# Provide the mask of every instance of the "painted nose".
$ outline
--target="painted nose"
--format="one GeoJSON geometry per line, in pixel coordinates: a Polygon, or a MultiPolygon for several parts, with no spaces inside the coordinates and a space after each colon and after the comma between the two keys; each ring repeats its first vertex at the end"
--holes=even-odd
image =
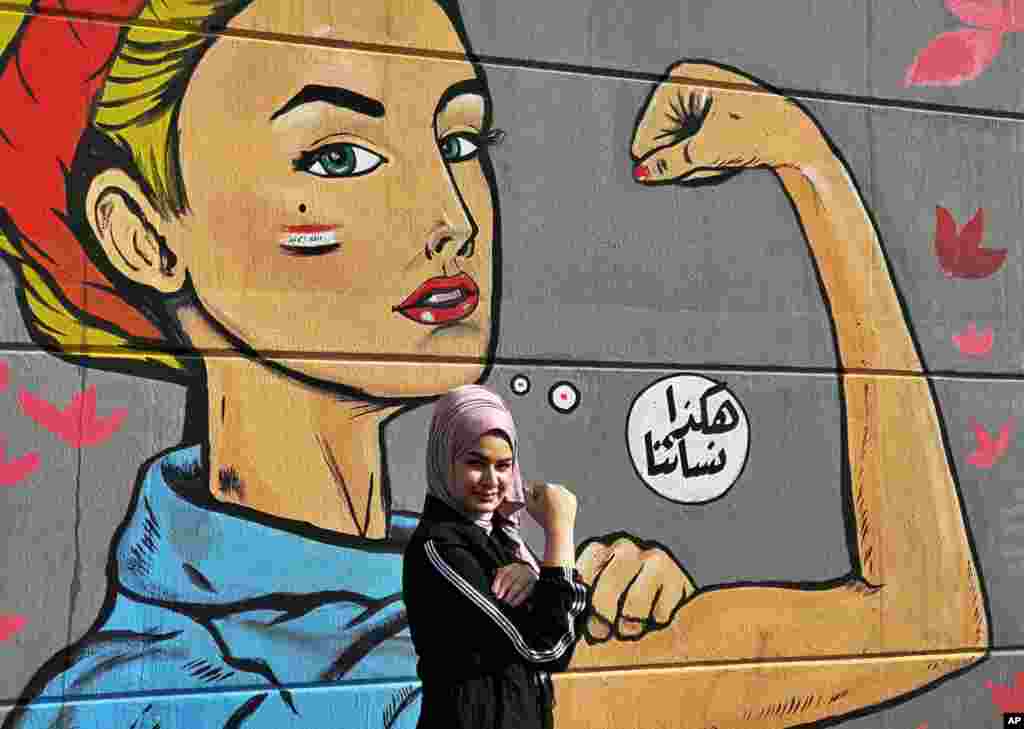
{"type": "Polygon", "coordinates": [[[474,233],[471,229],[461,229],[454,226],[445,225],[437,227],[428,238],[425,247],[426,259],[431,260],[435,256],[441,256],[445,258],[468,257],[472,255],[474,247],[473,243],[474,233]]]}
{"type": "Polygon", "coordinates": [[[646,166],[642,164],[637,164],[634,168],[633,173],[634,179],[640,181],[649,178],[650,174],[650,170],[646,166]]]}

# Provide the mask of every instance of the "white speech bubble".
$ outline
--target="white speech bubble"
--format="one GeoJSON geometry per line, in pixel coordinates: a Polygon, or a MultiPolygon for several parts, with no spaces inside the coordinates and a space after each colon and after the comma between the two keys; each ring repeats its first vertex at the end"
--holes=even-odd
{"type": "Polygon", "coordinates": [[[661,496],[678,503],[695,504],[706,503],[724,495],[740,476],[746,463],[749,446],[749,422],[743,406],[724,385],[700,375],[678,374],[665,377],[650,385],[635,398],[629,410],[626,430],[627,448],[635,471],[644,483],[661,496]]]}

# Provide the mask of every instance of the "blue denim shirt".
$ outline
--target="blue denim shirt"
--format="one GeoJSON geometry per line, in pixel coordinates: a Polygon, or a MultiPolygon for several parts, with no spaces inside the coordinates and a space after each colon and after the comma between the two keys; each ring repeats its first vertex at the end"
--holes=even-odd
{"type": "Polygon", "coordinates": [[[83,639],[43,667],[26,692],[27,706],[9,716],[8,727],[74,727],[78,729],[190,729],[243,726],[247,729],[329,728],[412,729],[418,720],[420,692],[401,590],[402,547],[417,520],[393,513],[388,541],[344,537],[216,504],[209,496],[199,445],[169,451],[145,468],[131,511],[114,542],[111,594],[98,622],[83,639]]]}

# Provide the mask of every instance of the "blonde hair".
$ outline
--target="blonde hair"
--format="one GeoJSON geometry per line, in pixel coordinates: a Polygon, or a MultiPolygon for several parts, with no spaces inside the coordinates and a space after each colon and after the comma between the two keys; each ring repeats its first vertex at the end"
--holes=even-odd
{"type": "MultiPolygon", "coordinates": [[[[195,66],[214,40],[209,31],[223,25],[252,0],[150,0],[133,23],[125,28],[97,102],[89,134],[100,134],[130,155],[137,174],[157,210],[165,217],[184,214],[189,206],[180,175],[176,122],[181,100],[195,66]]],[[[37,342],[56,349],[64,358],[85,364],[102,366],[131,362],[156,365],[145,373],[152,376],[180,378],[185,368],[180,357],[159,351],[161,340],[130,335],[114,321],[105,321],[70,303],[49,273],[0,230],[0,254],[8,260],[18,279],[22,309],[29,332],[37,342]],[[81,348],[82,341],[89,343],[88,352],[81,348]]],[[[22,15],[0,11],[0,50],[9,48],[26,18],[22,15]]],[[[12,5],[30,12],[31,0],[16,0],[12,5]]]]}

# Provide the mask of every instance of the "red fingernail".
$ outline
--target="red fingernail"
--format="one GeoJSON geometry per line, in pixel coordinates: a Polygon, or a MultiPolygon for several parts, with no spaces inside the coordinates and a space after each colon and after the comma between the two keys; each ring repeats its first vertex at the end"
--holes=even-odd
{"type": "Polygon", "coordinates": [[[634,167],[633,174],[635,179],[638,180],[646,179],[650,176],[650,172],[646,166],[642,164],[638,164],[634,167]]]}

